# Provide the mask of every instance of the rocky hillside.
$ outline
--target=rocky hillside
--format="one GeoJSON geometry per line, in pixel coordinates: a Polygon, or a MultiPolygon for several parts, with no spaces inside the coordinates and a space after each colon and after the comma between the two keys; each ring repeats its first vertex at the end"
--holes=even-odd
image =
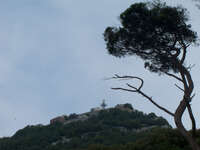
{"type": "Polygon", "coordinates": [[[97,108],[93,109],[89,112],[81,114],[72,114],[68,116],[66,115],[58,117],[52,119],[50,124],[46,126],[41,125],[33,126],[28,126],[21,130],[17,131],[15,135],[9,138],[4,138],[0,139],[0,150],[64,150],[87,149],[92,145],[99,145],[110,146],[118,144],[126,144],[130,142],[133,142],[145,136],[153,130],[157,129],[155,128],[171,129],[171,127],[165,119],[161,117],[156,116],[154,113],[146,114],[140,111],[133,109],[130,104],[126,104],[122,105],[118,105],[114,108],[104,109],[97,108]]]}
{"type": "Polygon", "coordinates": [[[70,114],[68,117],[67,115],[59,116],[50,120],[50,124],[59,123],[64,124],[64,125],[79,121],[84,121],[89,120],[92,118],[96,117],[100,119],[107,119],[109,115],[112,118],[108,118],[112,120],[120,119],[119,116],[125,120],[126,118],[127,117],[132,117],[127,119],[130,120],[131,118],[135,120],[135,123],[130,125],[130,127],[136,130],[137,129],[141,130],[141,126],[143,128],[149,127],[148,128],[156,126],[162,127],[166,127],[166,128],[170,127],[170,126],[167,121],[163,118],[162,117],[158,117],[153,113],[151,113],[147,115],[133,108],[131,104],[119,104],[112,108],[104,109],[99,107],[93,108],[88,112],[80,114],[74,114],[76,113],[70,114]],[[142,116],[145,123],[145,120],[147,122],[146,124],[141,122],[142,120],[142,116]],[[126,115],[128,114],[130,115],[125,117],[120,115],[124,114],[126,115]],[[101,116],[103,112],[105,116],[101,116]],[[113,110],[114,112],[117,114],[113,114],[113,110]],[[116,112],[120,112],[118,115],[116,112]],[[140,121],[137,120],[139,119],[140,121]]]}

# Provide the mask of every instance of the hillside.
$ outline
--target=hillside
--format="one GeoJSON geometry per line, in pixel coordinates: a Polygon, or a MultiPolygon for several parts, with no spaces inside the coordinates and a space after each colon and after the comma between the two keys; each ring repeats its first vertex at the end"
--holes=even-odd
{"type": "Polygon", "coordinates": [[[68,116],[63,116],[57,117],[51,120],[51,124],[45,126],[41,125],[32,126],[28,126],[16,132],[14,136],[8,138],[4,138],[0,139],[0,150],[73,150],[100,149],[128,149],[128,147],[134,150],[141,150],[145,148],[141,146],[153,145],[152,141],[155,145],[155,141],[162,143],[162,139],[165,139],[165,148],[170,142],[174,143],[174,147],[178,148],[177,147],[177,143],[183,143],[182,148],[184,147],[186,142],[181,138],[177,131],[173,130],[166,120],[164,118],[156,116],[154,113],[146,114],[140,111],[133,109],[130,104],[118,105],[116,107],[107,109],[93,109],[89,112],[81,114],[72,114],[68,116]],[[174,138],[176,142],[172,141],[169,141],[168,137],[174,138]],[[157,135],[159,138],[157,139],[157,135]],[[134,149],[132,148],[137,147],[134,149]]]}

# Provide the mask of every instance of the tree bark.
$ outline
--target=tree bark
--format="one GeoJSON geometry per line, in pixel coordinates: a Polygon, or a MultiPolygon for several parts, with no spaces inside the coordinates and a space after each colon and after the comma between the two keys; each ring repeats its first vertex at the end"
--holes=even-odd
{"type": "Polygon", "coordinates": [[[200,150],[200,148],[196,141],[192,136],[184,127],[182,121],[182,116],[187,106],[187,103],[185,99],[183,99],[180,103],[175,113],[174,120],[177,127],[180,132],[185,138],[188,142],[192,148],[192,150],[200,150]]]}
{"type": "Polygon", "coordinates": [[[191,77],[190,73],[181,63],[179,66],[179,70],[183,81],[184,87],[184,94],[183,98],[180,103],[175,112],[174,120],[177,127],[181,134],[183,135],[190,145],[192,149],[193,150],[200,150],[200,148],[196,141],[196,138],[189,132],[184,128],[182,121],[182,117],[184,112],[186,112],[185,111],[187,107],[190,115],[190,119],[192,120],[193,129],[192,129],[194,134],[196,130],[195,124],[196,126],[193,116],[189,102],[190,104],[191,100],[191,95],[193,91],[194,86],[193,81],[191,77]]]}
{"type": "Polygon", "coordinates": [[[196,137],[196,122],[193,114],[192,109],[189,103],[187,105],[188,112],[191,120],[192,126],[192,135],[195,139],[196,137]]]}

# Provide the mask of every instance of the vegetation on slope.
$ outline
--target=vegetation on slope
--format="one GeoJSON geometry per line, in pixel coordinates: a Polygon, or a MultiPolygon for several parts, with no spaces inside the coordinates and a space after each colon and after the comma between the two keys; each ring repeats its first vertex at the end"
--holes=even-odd
{"type": "Polygon", "coordinates": [[[161,117],[157,117],[154,113],[146,114],[142,112],[136,110],[132,111],[125,111],[114,108],[109,109],[99,111],[96,115],[91,115],[88,120],[82,121],[78,121],[67,124],[57,123],[45,126],[40,125],[36,126],[28,126],[23,129],[19,130],[15,135],[9,138],[4,138],[0,139],[0,149],[5,150],[70,150],[76,150],[80,149],[84,150],[89,149],[112,149],[116,146],[121,149],[127,149],[127,145],[133,147],[139,145],[139,146],[151,144],[152,141],[148,141],[145,137],[156,136],[153,134],[162,133],[153,131],[157,128],[162,128],[161,131],[169,132],[174,132],[170,127],[167,121],[161,117]],[[162,127],[169,127],[167,130],[162,127]]]}

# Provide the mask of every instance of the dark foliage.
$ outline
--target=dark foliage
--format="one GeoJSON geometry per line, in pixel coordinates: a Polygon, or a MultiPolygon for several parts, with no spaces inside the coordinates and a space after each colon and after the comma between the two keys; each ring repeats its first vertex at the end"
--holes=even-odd
{"type": "Polygon", "coordinates": [[[129,55],[137,55],[145,61],[145,68],[147,67],[150,71],[159,73],[172,71],[177,73],[177,62],[181,61],[179,58],[181,54],[181,48],[190,44],[196,42],[197,36],[196,32],[191,30],[191,25],[187,24],[188,18],[186,9],[179,7],[171,7],[164,4],[158,3],[138,3],[134,4],[120,15],[120,21],[122,26],[118,28],[116,27],[109,27],[104,31],[104,36],[109,54],[113,55],[117,57],[121,57],[129,55]]]}
{"type": "Polygon", "coordinates": [[[146,135],[133,142],[132,142],[122,145],[122,144],[107,146],[106,145],[94,144],[89,146],[89,150],[91,149],[92,150],[190,150],[192,149],[188,146],[187,142],[180,134],[177,130],[169,129],[162,129],[156,128],[158,129],[153,129],[153,130],[147,133],[144,134],[146,135]]]}
{"type": "Polygon", "coordinates": [[[125,109],[126,108],[130,108],[128,109],[133,110],[133,108],[131,104],[128,103],[124,104],[125,109]]]}

